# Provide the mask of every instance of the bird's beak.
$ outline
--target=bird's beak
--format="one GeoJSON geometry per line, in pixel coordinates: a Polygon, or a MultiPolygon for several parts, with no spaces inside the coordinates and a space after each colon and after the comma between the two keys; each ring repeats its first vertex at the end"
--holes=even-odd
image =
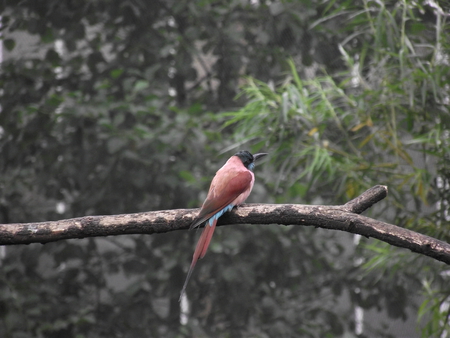
{"type": "Polygon", "coordinates": [[[261,158],[265,156],[269,154],[267,153],[258,153],[253,155],[255,163],[259,158],[261,158]]]}

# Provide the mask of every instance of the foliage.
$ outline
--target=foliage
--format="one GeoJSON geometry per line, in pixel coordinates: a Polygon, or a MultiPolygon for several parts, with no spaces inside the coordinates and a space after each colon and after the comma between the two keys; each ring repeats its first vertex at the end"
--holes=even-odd
{"type": "MultiPolygon", "coordinates": [[[[272,156],[278,175],[272,184],[272,190],[283,193],[284,200],[291,200],[300,193],[304,199],[314,202],[319,197],[329,203],[336,203],[336,196],[343,202],[356,196],[373,184],[386,184],[389,188],[391,203],[378,212],[377,217],[384,217],[395,224],[413,229],[450,242],[450,233],[444,225],[448,222],[449,202],[447,194],[449,178],[447,171],[450,149],[448,134],[450,118],[448,89],[450,84],[448,56],[449,43],[444,36],[448,30],[443,13],[437,11],[435,31],[431,31],[419,14],[424,9],[420,5],[402,2],[389,9],[379,2],[375,7],[366,8],[353,17],[353,23],[359,22],[359,33],[347,44],[339,47],[348,69],[332,76],[326,73],[304,80],[299,76],[294,62],[290,60],[290,76],[275,87],[250,77],[241,91],[250,102],[238,111],[226,113],[227,125],[237,125],[237,138],[281,149],[272,156]]],[[[426,313],[433,318],[423,332],[424,337],[439,336],[448,329],[448,312],[440,310],[447,308],[449,297],[446,273],[438,278],[441,268],[430,269],[428,261],[417,259],[415,270],[419,265],[423,276],[410,278],[418,283],[427,283],[426,297],[419,313],[421,317],[426,313]]],[[[370,245],[375,256],[366,263],[366,267],[388,270],[395,252],[370,245]]],[[[400,309],[402,300],[396,299],[393,311],[400,309]]],[[[405,291],[401,286],[396,295],[405,291]]],[[[330,17],[341,12],[331,12],[330,17]]],[[[403,265],[407,259],[402,256],[403,265]]],[[[400,273],[407,273],[404,267],[400,273]]]]}
{"type": "MultiPolygon", "coordinates": [[[[2,112],[0,116],[0,212],[2,223],[47,220],[94,214],[111,214],[198,206],[214,172],[236,147],[270,151],[270,161],[256,168],[257,185],[250,201],[266,202],[343,203],[373,184],[388,184],[392,202],[373,214],[448,241],[445,224],[448,205],[448,121],[448,28],[443,11],[424,2],[280,1],[206,1],[190,2],[160,1],[101,1],[79,2],[55,1],[4,1],[1,6],[5,59],[2,64],[2,112]],[[33,48],[21,46],[22,32],[32,39],[33,48]],[[234,101],[243,73],[247,78],[242,94],[234,101]],[[431,208],[437,200],[442,204],[437,213],[431,208]],[[441,185],[432,183],[439,177],[441,185]]],[[[91,337],[208,336],[221,337],[280,336],[325,337],[350,335],[354,331],[353,306],[382,311],[390,320],[405,319],[412,308],[431,324],[422,327],[425,335],[446,330],[439,307],[447,300],[446,274],[439,274],[440,264],[365,240],[355,248],[352,236],[309,229],[270,227],[219,228],[210,250],[196,270],[187,291],[191,306],[188,324],[181,324],[178,296],[197,234],[187,232],[145,237],[139,236],[82,240],[7,248],[0,275],[0,336],[5,337],[91,337]],[[417,297],[423,289],[425,301],[419,309],[417,297]]],[[[366,322],[365,335],[390,336],[390,329],[382,329],[381,320],[371,326],[366,322]]]]}

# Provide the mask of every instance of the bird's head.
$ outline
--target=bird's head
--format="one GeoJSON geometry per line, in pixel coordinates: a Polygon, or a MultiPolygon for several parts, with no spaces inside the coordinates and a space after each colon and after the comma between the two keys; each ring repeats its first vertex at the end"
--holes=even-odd
{"type": "Polygon", "coordinates": [[[246,168],[253,171],[255,164],[255,163],[258,159],[267,155],[267,153],[258,153],[253,155],[249,152],[245,150],[243,150],[235,154],[235,156],[239,157],[242,162],[246,168]]]}

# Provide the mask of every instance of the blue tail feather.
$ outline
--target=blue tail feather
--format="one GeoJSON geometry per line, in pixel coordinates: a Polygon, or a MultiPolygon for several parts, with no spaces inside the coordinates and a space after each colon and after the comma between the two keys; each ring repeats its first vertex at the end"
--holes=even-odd
{"type": "Polygon", "coordinates": [[[207,223],[211,226],[213,225],[214,220],[216,220],[226,212],[227,212],[233,209],[234,205],[232,204],[231,204],[227,206],[226,207],[219,211],[210,218],[207,223]]]}

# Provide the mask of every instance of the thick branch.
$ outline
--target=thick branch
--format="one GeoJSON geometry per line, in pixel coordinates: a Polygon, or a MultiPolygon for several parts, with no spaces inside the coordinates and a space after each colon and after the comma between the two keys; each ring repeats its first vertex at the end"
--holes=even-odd
{"type": "MultiPolygon", "coordinates": [[[[349,232],[375,238],[396,246],[409,249],[416,252],[450,264],[450,248],[449,244],[413,231],[363,216],[357,215],[387,196],[387,186],[375,186],[358,197],[342,206],[257,204],[244,205],[222,216],[219,220],[219,225],[234,224],[272,224],[312,226],[349,232]]],[[[0,225],[0,245],[43,243],[66,239],[129,234],[149,234],[169,232],[174,230],[187,229],[197,214],[198,209],[179,209],[131,214],[104,216],[90,216],[51,222],[0,225]]]]}

